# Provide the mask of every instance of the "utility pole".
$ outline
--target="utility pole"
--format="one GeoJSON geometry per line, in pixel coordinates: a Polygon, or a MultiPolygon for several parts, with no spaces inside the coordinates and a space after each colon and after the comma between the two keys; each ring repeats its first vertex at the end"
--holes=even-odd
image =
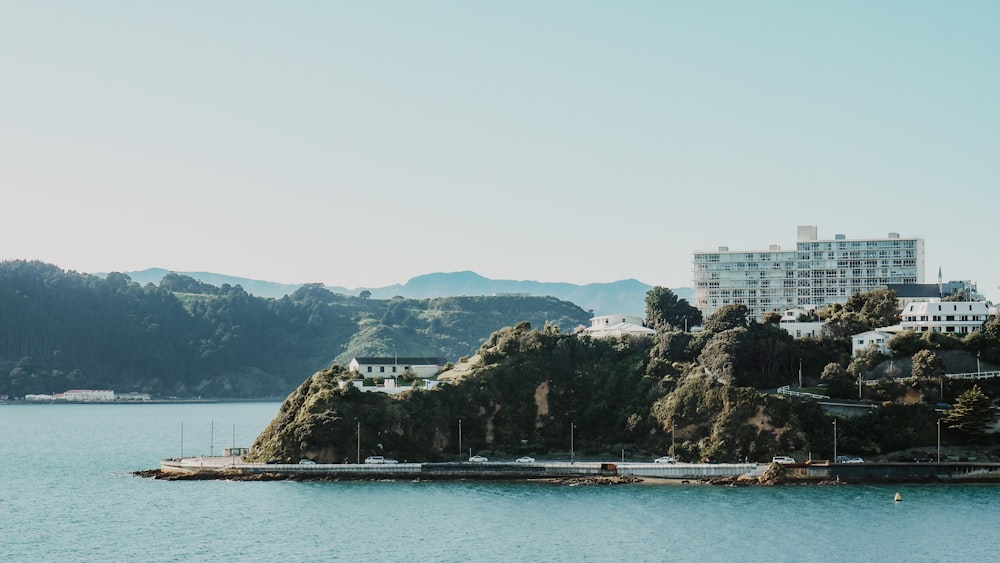
{"type": "Polygon", "coordinates": [[[360,422],[358,422],[357,425],[357,452],[356,463],[360,464],[360,422]]]}
{"type": "Polygon", "coordinates": [[[458,453],[461,457],[462,451],[462,419],[460,418],[458,422],[458,453]]]}

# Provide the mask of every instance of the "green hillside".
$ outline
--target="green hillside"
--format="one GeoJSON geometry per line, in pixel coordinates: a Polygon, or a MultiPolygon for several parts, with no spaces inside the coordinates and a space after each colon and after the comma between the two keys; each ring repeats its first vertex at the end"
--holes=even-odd
{"type": "Polygon", "coordinates": [[[309,284],[280,299],[254,297],[237,285],[212,286],[182,275],[166,274],[159,285],[133,283],[126,275],[113,273],[104,278],[60,270],[57,266],[37,262],[9,261],[0,263],[0,394],[19,396],[35,393],[51,393],[73,388],[97,388],[150,393],[160,397],[192,397],[235,398],[284,396],[297,385],[304,373],[312,373],[336,363],[345,364],[355,355],[435,356],[452,362],[472,353],[494,331],[526,320],[536,326],[552,325],[567,331],[588,322],[589,314],[572,303],[546,297],[455,297],[435,299],[369,299],[332,293],[318,284],[309,284]]]}

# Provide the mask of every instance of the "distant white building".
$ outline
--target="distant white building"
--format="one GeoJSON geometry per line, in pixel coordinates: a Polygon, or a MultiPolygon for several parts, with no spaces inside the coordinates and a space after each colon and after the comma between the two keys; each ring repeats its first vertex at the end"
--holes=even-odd
{"type": "Polygon", "coordinates": [[[889,354],[889,349],[887,343],[891,338],[903,330],[900,326],[896,326],[880,328],[851,336],[852,348],[852,356],[857,356],[863,352],[873,348],[884,354],[889,354]]]}
{"type": "Polygon", "coordinates": [[[56,394],[56,400],[63,400],[69,402],[111,402],[115,401],[115,393],[111,390],[68,390],[61,394],[56,394]]]}
{"type": "Polygon", "coordinates": [[[720,246],[717,250],[694,252],[693,259],[694,304],[706,318],[726,305],[739,304],[746,306],[752,317],[760,321],[764,314],[809,305],[820,306],[846,302],[850,296],[893,284],[923,284],[924,268],[924,240],[916,237],[902,237],[897,233],[890,233],[884,238],[848,238],[842,234],[836,234],[833,239],[819,239],[817,226],[798,226],[795,250],[782,250],[779,245],[771,245],[768,249],[732,250],[727,246],[720,246]]]}
{"type": "Polygon", "coordinates": [[[429,378],[438,374],[446,362],[443,358],[423,357],[354,357],[348,365],[349,370],[365,377],[381,377],[385,378],[394,377],[406,374],[410,374],[423,378],[429,378]]]}
{"type": "Polygon", "coordinates": [[[606,315],[591,318],[591,326],[583,330],[583,333],[594,338],[617,338],[625,335],[645,337],[654,335],[656,331],[645,326],[642,318],[634,315],[606,315]]]}
{"type": "Polygon", "coordinates": [[[824,322],[818,320],[800,321],[799,319],[805,317],[814,318],[815,310],[815,306],[808,306],[796,308],[788,309],[783,312],[778,326],[787,332],[796,339],[809,337],[812,338],[819,338],[823,332],[824,322]]]}
{"type": "Polygon", "coordinates": [[[903,329],[919,332],[926,332],[931,331],[956,335],[963,335],[981,330],[982,326],[989,317],[990,311],[985,302],[978,302],[965,301],[961,302],[919,302],[909,303],[904,309],[901,315],[901,325],[903,329]]]}

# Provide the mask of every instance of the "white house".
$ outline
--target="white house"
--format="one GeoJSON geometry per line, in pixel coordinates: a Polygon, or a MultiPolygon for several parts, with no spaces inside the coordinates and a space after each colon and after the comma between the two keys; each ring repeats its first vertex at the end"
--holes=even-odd
{"type": "Polygon", "coordinates": [[[788,309],[782,312],[779,323],[779,327],[787,332],[796,339],[809,337],[814,338],[819,338],[823,332],[824,322],[819,320],[813,321],[799,321],[799,318],[804,317],[815,318],[815,306],[807,305],[807,306],[788,309]]]}
{"type": "Polygon", "coordinates": [[[903,329],[919,332],[934,331],[958,336],[980,331],[983,325],[990,315],[990,310],[985,302],[962,301],[964,302],[919,302],[909,303],[903,310],[901,314],[901,325],[903,329]]]}
{"type": "Polygon", "coordinates": [[[645,326],[642,318],[632,315],[605,315],[591,318],[591,326],[583,330],[583,333],[595,338],[609,338],[620,337],[624,335],[647,337],[653,335],[656,331],[645,326]]]}
{"type": "Polygon", "coordinates": [[[896,326],[879,328],[851,336],[852,347],[852,356],[856,356],[863,352],[872,348],[877,348],[882,354],[889,354],[887,343],[892,337],[902,331],[901,326],[896,326]]]}
{"type": "Polygon", "coordinates": [[[429,378],[439,373],[446,362],[443,358],[421,357],[354,357],[348,365],[350,371],[358,373],[364,377],[380,377],[387,378],[410,374],[423,378],[429,378]]]}

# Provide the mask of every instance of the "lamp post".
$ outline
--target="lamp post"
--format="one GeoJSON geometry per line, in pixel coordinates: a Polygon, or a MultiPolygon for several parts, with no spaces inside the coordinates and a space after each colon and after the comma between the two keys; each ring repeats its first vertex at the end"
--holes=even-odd
{"type": "Polygon", "coordinates": [[[571,463],[575,463],[575,457],[574,438],[575,422],[571,422],[571,463]]]}
{"type": "Polygon", "coordinates": [[[940,463],[941,447],[941,420],[939,417],[937,420],[937,463],[940,463]]]}
{"type": "Polygon", "coordinates": [[[833,434],[834,456],[834,463],[837,459],[837,421],[834,417],[833,424],[833,434]]]}
{"type": "Polygon", "coordinates": [[[675,422],[673,418],[671,418],[671,446],[670,455],[676,458],[675,451],[675,422]]]}
{"type": "Polygon", "coordinates": [[[458,451],[460,457],[463,451],[462,448],[462,419],[460,418],[458,422],[458,451]]]}
{"type": "Polygon", "coordinates": [[[357,425],[357,452],[356,463],[360,464],[360,422],[358,422],[357,425]]]}
{"type": "Polygon", "coordinates": [[[981,351],[977,351],[977,375],[980,375],[981,373],[980,359],[981,351]]]}

